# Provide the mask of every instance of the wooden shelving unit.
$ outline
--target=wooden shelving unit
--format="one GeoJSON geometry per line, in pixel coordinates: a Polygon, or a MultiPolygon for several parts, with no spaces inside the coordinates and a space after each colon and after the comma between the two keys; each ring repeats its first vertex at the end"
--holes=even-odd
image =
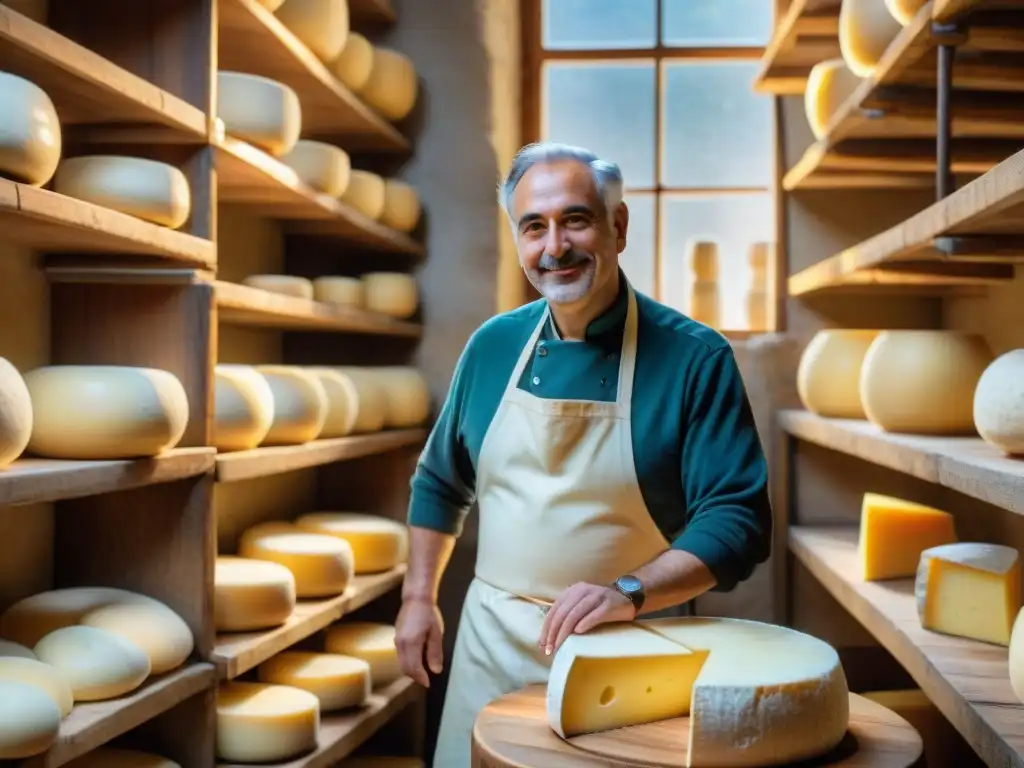
{"type": "Polygon", "coordinates": [[[757,91],[782,95],[802,94],[811,69],[816,62],[839,56],[838,23],[840,0],[793,0],[777,24],[763,56],[760,70],[754,84],[757,91]]]}

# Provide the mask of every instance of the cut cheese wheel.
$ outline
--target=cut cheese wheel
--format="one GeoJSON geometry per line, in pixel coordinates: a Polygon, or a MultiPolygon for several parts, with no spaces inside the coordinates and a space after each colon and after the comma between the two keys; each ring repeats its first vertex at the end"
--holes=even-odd
{"type": "Polygon", "coordinates": [[[0,659],[0,683],[15,682],[32,685],[44,691],[56,704],[63,719],[72,711],[74,701],[73,693],[68,683],[54,667],[34,659],[9,657],[0,659]]]}
{"type": "Polygon", "coordinates": [[[274,415],[272,425],[263,442],[264,445],[276,445],[299,444],[315,440],[322,431],[327,415],[328,403],[326,391],[317,377],[299,368],[292,366],[258,366],[257,371],[264,376],[271,388],[274,400],[274,415]]]}
{"type": "Polygon", "coordinates": [[[351,167],[349,155],[343,150],[333,145],[324,142],[300,139],[289,152],[281,157],[281,161],[294,170],[301,181],[319,192],[335,197],[340,197],[348,186],[351,167]]]}
{"type": "Polygon", "coordinates": [[[296,604],[296,593],[295,578],[291,571],[279,563],[256,559],[222,556],[216,559],[214,583],[214,623],[217,631],[232,632],[254,631],[279,626],[285,623],[291,615],[296,604]]]}
{"type": "Polygon", "coordinates": [[[359,33],[350,30],[340,54],[330,64],[330,70],[335,77],[347,87],[357,93],[364,88],[371,75],[374,59],[374,47],[366,37],[359,33]]]}
{"type": "Polygon", "coordinates": [[[424,761],[416,757],[394,756],[361,755],[348,758],[339,763],[339,768],[426,768],[424,761]]]}
{"type": "Polygon", "coordinates": [[[0,640],[0,658],[4,658],[9,657],[16,658],[35,659],[35,656],[31,649],[18,643],[4,640],[0,640]]]}
{"type": "Polygon", "coordinates": [[[240,539],[238,553],[240,557],[271,561],[284,566],[290,570],[295,578],[296,595],[300,598],[319,598],[342,594],[350,582],[354,573],[354,558],[352,549],[346,542],[331,536],[308,533],[287,523],[267,523],[254,526],[246,531],[240,539]]]}
{"type": "Polygon", "coordinates": [[[378,431],[384,427],[388,412],[388,405],[387,396],[378,379],[374,374],[372,369],[355,366],[341,366],[331,368],[349,378],[357,394],[356,418],[352,429],[353,433],[369,433],[378,431]]]}
{"type": "Polygon", "coordinates": [[[191,194],[188,181],[180,169],[165,163],[134,157],[93,155],[77,157],[62,161],[54,179],[53,189],[58,193],[124,213],[152,223],[175,229],[181,227],[188,219],[191,212],[191,194]]]}
{"type": "Polygon", "coordinates": [[[842,56],[850,70],[856,75],[862,77],[869,77],[887,48],[902,28],[901,24],[894,19],[887,6],[887,0],[842,0],[839,16],[839,43],[842,56]]]}
{"type": "Polygon", "coordinates": [[[315,55],[323,61],[331,61],[339,55],[344,47],[350,26],[348,8],[348,0],[287,0],[277,11],[277,18],[315,55]]]}
{"type": "Polygon", "coordinates": [[[305,690],[318,696],[321,712],[325,712],[360,706],[366,703],[371,693],[370,665],[364,660],[344,655],[294,651],[287,651],[278,654],[260,665],[258,669],[259,682],[291,686],[305,690]]]}
{"type": "Polygon", "coordinates": [[[18,682],[4,681],[0,683],[0,759],[19,759],[26,758],[45,752],[56,742],[62,718],[58,707],[47,693],[39,687],[18,682]]]}
{"type": "Polygon", "coordinates": [[[189,420],[189,405],[186,393],[180,381],[168,371],[137,367],[67,365],[42,367],[29,372],[24,376],[33,406],[33,430],[27,449],[31,453],[45,458],[80,460],[106,460],[156,456],[175,447],[183,436],[189,420]]]}
{"type": "Polygon", "coordinates": [[[397,121],[406,117],[415,105],[418,95],[418,76],[412,61],[409,57],[392,49],[381,47],[375,47],[370,76],[360,91],[362,98],[374,109],[390,121],[397,121]]]}
{"type": "Polygon", "coordinates": [[[429,418],[431,405],[429,388],[426,380],[422,373],[414,367],[404,366],[387,366],[374,369],[374,374],[378,379],[387,401],[387,415],[385,426],[395,428],[411,428],[421,425],[429,418]]]}
{"type": "Polygon", "coordinates": [[[852,72],[842,58],[824,60],[813,66],[810,72],[804,94],[805,113],[812,132],[816,139],[822,139],[827,136],[829,124],[864,80],[852,72]]]}
{"type": "Polygon", "coordinates": [[[928,0],[885,0],[887,8],[894,19],[903,26],[909,25],[919,11],[925,4],[928,0]]]}
{"type": "Polygon", "coordinates": [[[1013,623],[1021,607],[1020,559],[1016,549],[1003,545],[962,542],[929,548],[922,553],[915,583],[915,592],[919,617],[923,628],[940,633],[1006,646],[1010,644],[1013,623]]]}
{"type": "Polygon", "coordinates": [[[323,427],[319,435],[320,438],[334,438],[348,435],[353,431],[358,413],[358,392],[350,377],[329,368],[312,367],[305,369],[309,374],[317,378],[324,389],[327,402],[326,416],[323,427]]]}
{"type": "Polygon", "coordinates": [[[860,397],[860,380],[863,363],[868,350],[880,332],[876,330],[846,329],[828,329],[817,332],[803,352],[797,369],[797,392],[804,406],[813,413],[824,417],[858,419],[866,418],[860,397]]]}
{"type": "Polygon", "coordinates": [[[101,629],[85,626],[69,626],[54,631],[42,638],[32,650],[39,660],[54,667],[70,686],[76,702],[105,700],[123,695],[138,688],[151,673],[150,657],[142,648],[128,640],[101,629]]]}
{"type": "Polygon", "coordinates": [[[251,366],[234,364],[218,364],[215,368],[215,404],[211,442],[218,451],[237,451],[254,449],[264,440],[272,425],[274,414],[274,402],[273,393],[266,379],[251,366]]]}
{"type": "Polygon", "coordinates": [[[242,281],[243,285],[258,289],[304,299],[313,299],[313,283],[308,278],[288,275],[264,274],[246,276],[242,281]]]}
{"type": "Polygon", "coordinates": [[[372,272],[361,275],[364,285],[366,306],[369,310],[400,319],[410,318],[416,311],[419,302],[417,282],[410,274],[395,272],[372,272]]]}
{"type": "Polygon", "coordinates": [[[1016,349],[1001,355],[985,369],[978,381],[974,394],[973,405],[973,416],[976,429],[984,440],[1004,453],[1011,455],[1024,455],[1024,349],[1016,349]]]}
{"type": "Polygon", "coordinates": [[[167,606],[157,603],[117,603],[99,608],[86,614],[80,624],[103,630],[129,641],[145,651],[150,658],[151,674],[162,674],[178,668],[187,660],[194,647],[193,635],[188,625],[180,616],[167,606]]]}
{"type": "Polygon", "coordinates": [[[217,115],[223,122],[225,131],[230,135],[252,144],[274,156],[279,157],[286,154],[294,147],[300,136],[302,123],[300,103],[296,92],[286,84],[260,76],[236,72],[220,71],[218,75],[218,94],[217,115]]]}
{"type": "Polygon", "coordinates": [[[381,223],[394,229],[404,232],[409,232],[413,230],[419,221],[421,213],[421,205],[417,191],[412,185],[397,179],[390,178],[385,180],[384,206],[380,218],[381,223]]]}
{"type": "Polygon", "coordinates": [[[690,241],[687,245],[692,274],[695,279],[705,281],[716,281],[718,276],[718,246],[716,242],[700,241],[690,241]]]}
{"type": "Polygon", "coordinates": [[[864,358],[859,385],[860,396],[867,418],[882,429],[891,432],[952,435],[974,433],[973,406],[974,392],[981,375],[993,358],[985,340],[980,335],[940,330],[884,331],[874,340],[864,358]]]}
{"type": "Polygon", "coordinates": [[[33,422],[33,416],[31,396],[19,371],[4,358],[0,358],[0,469],[8,465],[19,457],[24,451],[31,437],[33,422]]]}
{"type": "Polygon", "coordinates": [[[169,759],[155,754],[133,750],[102,746],[67,764],[67,768],[182,768],[179,764],[169,759]]]}
{"type": "Polygon", "coordinates": [[[348,186],[340,197],[341,202],[353,208],[372,219],[377,220],[383,214],[386,198],[386,184],[384,178],[377,174],[367,171],[353,168],[350,173],[348,186]]]}
{"type": "Polygon", "coordinates": [[[395,639],[395,628],[385,624],[353,621],[333,625],[326,633],[325,642],[325,650],[329,653],[340,654],[365,660],[370,666],[372,687],[377,688],[391,684],[403,676],[399,663],[395,639]]]}
{"type": "Polygon", "coordinates": [[[845,737],[849,714],[849,691],[837,651],[819,639],[784,627],[733,619],[688,619],[672,618],[613,625],[570,636],[555,654],[548,683],[547,709],[550,726],[563,737],[686,715],[690,717],[688,766],[755,766],[793,762],[825,754],[845,737]]]}
{"type": "Polygon", "coordinates": [[[319,700],[311,693],[294,687],[245,682],[228,682],[220,685],[217,695],[216,736],[216,756],[225,761],[241,763],[259,763],[280,762],[294,758],[314,749],[318,743],[320,720],[319,700]]]}
{"type": "Polygon", "coordinates": [[[364,292],[362,280],[356,277],[334,276],[317,277],[313,282],[314,298],[318,301],[341,307],[360,308],[364,307],[364,292]]]}
{"type": "Polygon", "coordinates": [[[58,166],[62,151],[62,130],[54,104],[48,94],[32,82],[9,72],[0,72],[0,176],[32,186],[40,187],[49,182],[58,166]]]}
{"type": "Polygon", "coordinates": [[[898,578],[915,577],[922,552],[933,547],[956,542],[955,522],[951,514],[931,507],[880,494],[864,493],[860,520],[859,549],[863,578],[868,581],[898,578]]]}
{"type": "Polygon", "coordinates": [[[329,535],[346,541],[354,554],[355,574],[377,573],[390,570],[404,562],[404,556],[408,549],[408,529],[405,524],[379,516],[350,512],[321,512],[301,515],[293,522],[298,528],[314,533],[329,535]]]}

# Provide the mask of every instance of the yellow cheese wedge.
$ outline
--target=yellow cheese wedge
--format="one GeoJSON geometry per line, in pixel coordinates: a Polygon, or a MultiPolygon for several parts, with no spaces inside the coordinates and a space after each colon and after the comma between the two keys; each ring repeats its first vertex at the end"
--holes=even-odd
{"type": "Polygon", "coordinates": [[[277,17],[312,53],[324,62],[334,60],[341,52],[345,44],[350,26],[348,0],[287,0],[276,12],[277,17]]]}
{"type": "Polygon", "coordinates": [[[421,205],[417,191],[412,185],[398,179],[390,178],[385,180],[384,206],[380,218],[381,223],[402,232],[410,232],[416,227],[421,215],[421,205]]]}
{"type": "Polygon", "coordinates": [[[258,669],[259,682],[291,686],[305,690],[316,695],[319,700],[321,713],[365,705],[371,693],[371,673],[369,664],[362,659],[336,654],[295,651],[287,651],[278,654],[260,665],[258,669]]]}
{"type": "Polygon", "coordinates": [[[345,541],[350,546],[354,556],[355,574],[375,573],[391,570],[403,562],[408,549],[408,527],[403,523],[375,515],[348,512],[321,512],[301,515],[293,522],[297,527],[305,531],[333,536],[345,541]]]}
{"type": "Polygon", "coordinates": [[[829,418],[866,419],[860,395],[860,380],[863,363],[869,348],[880,333],[876,330],[852,329],[825,329],[817,332],[803,352],[797,369],[797,391],[803,406],[816,415],[829,418]]]}
{"type": "Polygon", "coordinates": [[[362,98],[374,109],[390,121],[399,121],[406,117],[414,107],[418,97],[418,76],[412,60],[407,56],[395,50],[382,47],[375,47],[370,76],[360,91],[362,98]]]}
{"type": "Polygon", "coordinates": [[[866,581],[915,577],[922,551],[937,546],[956,542],[955,522],[952,515],[943,511],[913,502],[879,494],[864,493],[860,522],[859,551],[863,577],[866,581]]]}
{"type": "Polygon", "coordinates": [[[101,746],[67,764],[67,768],[182,768],[179,764],[171,760],[155,754],[138,751],[106,746],[101,746]]]}
{"type": "Polygon", "coordinates": [[[47,693],[39,687],[18,682],[4,681],[0,683],[0,759],[10,760],[28,758],[46,751],[56,742],[62,718],[58,707],[47,693]]]}
{"type": "Polygon", "coordinates": [[[362,275],[367,309],[399,319],[406,319],[415,314],[419,301],[418,288],[415,278],[407,273],[389,272],[371,272],[362,275]]]}
{"type": "Polygon", "coordinates": [[[313,283],[308,279],[303,277],[288,275],[259,274],[245,277],[242,281],[243,285],[258,289],[304,299],[313,299],[313,283]]]}
{"type": "Polygon", "coordinates": [[[354,574],[354,558],[352,550],[348,543],[335,537],[304,532],[291,524],[273,522],[253,526],[244,532],[239,542],[238,553],[240,557],[275,562],[288,568],[295,577],[296,594],[298,598],[320,598],[343,594],[354,574]]]}
{"type": "Polygon", "coordinates": [[[217,695],[216,736],[216,753],[220,760],[238,763],[269,763],[290,760],[314,749],[318,742],[320,723],[319,701],[315,695],[295,687],[246,682],[228,682],[220,685],[217,695]]]}
{"type": "Polygon", "coordinates": [[[973,406],[973,415],[975,426],[981,437],[988,443],[1007,455],[1024,455],[1024,349],[1015,349],[1001,355],[986,368],[979,379],[974,393],[973,406]]]}
{"type": "Polygon", "coordinates": [[[32,685],[44,691],[56,703],[62,718],[67,716],[73,708],[74,700],[72,691],[67,681],[53,666],[34,659],[9,657],[0,659],[0,683],[15,682],[32,685]]]}
{"type": "Polygon", "coordinates": [[[271,427],[263,441],[263,445],[276,445],[299,444],[314,440],[320,435],[327,417],[329,402],[323,386],[317,377],[295,366],[263,365],[255,368],[269,383],[274,399],[274,415],[271,427]]]}
{"type": "Polygon", "coordinates": [[[343,194],[348,184],[351,167],[349,155],[340,148],[324,142],[300,139],[290,151],[281,157],[281,161],[294,170],[301,181],[315,190],[333,197],[337,197],[343,194]]]}
{"type": "Polygon", "coordinates": [[[70,686],[76,702],[106,700],[126,694],[141,686],[151,672],[150,658],[145,650],[129,640],[101,629],[85,626],[68,626],[54,631],[42,638],[32,650],[39,660],[54,667],[70,686]]]}
{"type": "Polygon", "coordinates": [[[253,631],[278,626],[286,622],[291,615],[296,603],[295,577],[285,566],[270,561],[226,556],[221,556],[216,559],[215,570],[214,619],[216,630],[226,632],[253,631]]]}
{"type": "Polygon", "coordinates": [[[342,276],[323,276],[313,280],[314,297],[316,301],[332,304],[341,307],[347,307],[357,309],[363,307],[364,303],[363,283],[359,278],[342,276]]]}
{"type": "Polygon", "coordinates": [[[377,174],[359,169],[352,169],[349,176],[349,182],[345,190],[339,199],[343,203],[350,206],[371,219],[376,220],[383,214],[386,198],[386,186],[384,178],[377,174]]]}
{"type": "Polygon", "coordinates": [[[194,647],[194,639],[188,624],[168,606],[156,603],[117,603],[99,608],[86,614],[81,621],[81,625],[97,628],[126,639],[144,650],[149,656],[152,674],[163,674],[179,667],[188,659],[194,647]]]}
{"type": "Polygon", "coordinates": [[[329,653],[350,656],[364,660],[369,664],[371,672],[371,683],[374,689],[389,685],[402,677],[395,641],[395,627],[384,624],[358,621],[346,621],[334,625],[328,629],[325,639],[325,650],[329,653]]]}
{"type": "Polygon", "coordinates": [[[0,358],[0,470],[21,456],[29,442],[32,433],[33,417],[31,396],[19,371],[4,358],[0,358]]]}
{"type": "Polygon", "coordinates": [[[890,13],[885,0],[842,0],[839,17],[839,43],[842,56],[853,73],[861,77],[869,77],[887,48],[902,28],[901,24],[890,13]]]}
{"type": "Polygon", "coordinates": [[[276,157],[284,155],[294,147],[301,133],[302,121],[300,103],[296,92],[286,84],[260,76],[239,72],[219,71],[218,76],[218,93],[217,116],[223,123],[226,133],[247,142],[276,157]]]}
{"type": "Polygon", "coordinates": [[[49,182],[58,166],[63,148],[61,125],[54,105],[49,95],[36,84],[12,73],[0,71],[0,176],[38,188],[49,182]]]}
{"type": "Polygon", "coordinates": [[[330,64],[329,69],[345,86],[357,93],[364,88],[371,75],[374,59],[374,47],[366,37],[356,31],[350,31],[341,52],[330,64]]]}
{"type": "Polygon", "coordinates": [[[274,402],[273,393],[266,379],[251,366],[234,364],[216,364],[215,369],[215,403],[211,442],[214,447],[223,452],[255,449],[264,440],[272,425],[274,414],[274,402]]]}
{"type": "Polygon", "coordinates": [[[805,115],[816,139],[823,139],[832,120],[846,101],[850,98],[864,80],[852,72],[841,57],[820,62],[811,69],[804,94],[805,115]]]}

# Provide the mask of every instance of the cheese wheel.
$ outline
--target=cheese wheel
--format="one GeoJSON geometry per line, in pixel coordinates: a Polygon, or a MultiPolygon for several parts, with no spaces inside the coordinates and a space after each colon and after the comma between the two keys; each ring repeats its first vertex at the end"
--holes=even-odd
{"type": "Polygon", "coordinates": [[[1024,607],[1017,613],[1011,631],[1011,637],[1008,656],[1009,677],[1012,689],[1018,700],[1024,703],[1024,607]]]}
{"type": "Polygon", "coordinates": [[[979,379],[974,393],[973,406],[973,418],[976,429],[984,440],[1007,455],[1024,455],[1024,349],[1016,349],[1001,355],[986,368],[979,379]]]}
{"type": "Polygon", "coordinates": [[[400,319],[410,318],[418,309],[418,289],[416,281],[411,275],[395,272],[370,272],[362,275],[367,309],[400,319]]]}
{"type": "Polygon", "coordinates": [[[384,426],[403,429],[419,426],[429,418],[431,404],[429,388],[426,379],[420,371],[411,366],[387,366],[374,369],[374,374],[378,380],[387,400],[387,417],[384,426]]]}
{"type": "Polygon", "coordinates": [[[919,11],[925,4],[928,0],[885,0],[886,6],[893,18],[903,26],[909,25],[919,11]]]}
{"type": "Polygon", "coordinates": [[[246,682],[228,682],[220,685],[217,693],[216,736],[216,751],[218,759],[239,763],[266,763],[290,760],[316,748],[318,742],[320,722],[319,701],[315,695],[295,687],[246,682]]]}
{"type": "Polygon", "coordinates": [[[869,77],[887,48],[902,28],[901,24],[894,19],[887,6],[887,0],[842,0],[839,16],[839,43],[841,54],[852,73],[860,77],[869,77]]]}
{"type": "Polygon", "coordinates": [[[258,669],[259,682],[291,686],[305,690],[317,696],[321,712],[325,712],[360,706],[366,703],[371,693],[370,665],[364,660],[343,655],[295,651],[287,651],[278,654],[261,664],[258,669]]]}
{"type": "Polygon", "coordinates": [[[295,526],[309,532],[328,535],[344,540],[350,546],[354,556],[355,574],[375,573],[391,570],[403,562],[408,549],[408,530],[405,524],[375,515],[350,512],[323,512],[300,515],[294,522],[295,526]]]}
{"type": "Polygon", "coordinates": [[[35,659],[35,655],[32,653],[31,649],[18,643],[4,640],[0,640],[0,658],[8,658],[6,657],[16,658],[35,659]]]}
{"type": "Polygon", "coordinates": [[[76,702],[106,700],[126,694],[142,685],[151,672],[150,658],[144,649],[121,636],[89,626],[68,626],[49,633],[36,644],[33,651],[39,660],[54,667],[70,686],[76,702]]]}
{"type": "Polygon", "coordinates": [[[49,182],[58,167],[62,150],[62,130],[54,104],[46,92],[30,81],[10,73],[0,71],[0,176],[38,188],[49,182]]]}
{"type": "Polygon", "coordinates": [[[333,145],[324,142],[300,139],[290,151],[281,157],[281,161],[294,170],[301,181],[318,191],[334,197],[342,195],[348,185],[351,168],[349,155],[343,150],[333,145]]]}
{"type": "Polygon", "coordinates": [[[351,169],[348,185],[339,199],[343,203],[350,206],[373,220],[379,219],[384,210],[386,199],[386,184],[383,177],[371,172],[359,169],[351,169]]]}
{"type": "Polygon", "coordinates": [[[319,437],[324,439],[347,436],[353,431],[358,414],[358,392],[350,377],[329,368],[319,367],[310,367],[305,370],[318,379],[324,390],[327,402],[326,417],[319,437]]]}
{"type": "Polygon", "coordinates": [[[173,229],[181,227],[189,218],[192,203],[189,183],[181,170],[169,164],[136,157],[93,155],[64,160],[60,165],[54,179],[53,189],[58,193],[124,213],[146,221],[173,229]]]}
{"type": "Polygon", "coordinates": [[[188,659],[194,647],[193,635],[187,623],[168,606],[154,602],[140,603],[117,603],[98,608],[85,615],[81,621],[82,625],[100,629],[125,639],[143,649],[150,658],[151,674],[162,674],[178,668],[188,659]]]}
{"type": "Polygon", "coordinates": [[[186,393],[180,381],[168,371],[138,367],[66,365],[40,367],[24,375],[33,408],[33,428],[27,450],[37,456],[56,459],[87,460],[108,460],[155,456],[175,447],[183,436],[189,420],[189,405],[186,393]]]}
{"type": "Polygon", "coordinates": [[[414,107],[418,96],[418,76],[412,61],[409,57],[392,49],[376,46],[369,78],[360,91],[362,98],[374,109],[390,121],[397,121],[406,117],[414,107]]]}
{"type": "Polygon", "coordinates": [[[864,80],[849,69],[843,58],[824,60],[813,66],[809,74],[804,96],[805,113],[812,132],[816,139],[822,139],[827,136],[829,124],[864,80]]]}
{"type": "Polygon", "coordinates": [[[242,280],[242,284],[254,288],[271,292],[303,299],[313,299],[313,283],[308,279],[303,277],[288,275],[266,274],[249,275],[242,280]]]}
{"type": "Polygon", "coordinates": [[[350,26],[347,0],[286,0],[276,13],[278,19],[315,55],[323,61],[331,61],[339,55],[344,47],[350,26]]]}
{"type": "Polygon", "coordinates": [[[216,559],[214,581],[214,622],[216,630],[226,632],[242,632],[266,629],[284,624],[291,615],[296,604],[296,591],[295,578],[291,571],[278,563],[255,559],[221,556],[216,559]]]}
{"type": "Polygon", "coordinates": [[[336,276],[324,276],[316,278],[313,282],[314,296],[315,300],[336,306],[358,309],[364,307],[364,290],[362,280],[356,277],[336,276]]]}
{"type": "Polygon", "coordinates": [[[845,329],[826,329],[817,332],[803,352],[797,370],[797,392],[805,408],[822,417],[857,419],[866,418],[860,397],[860,377],[865,355],[881,331],[875,330],[845,329]]]}
{"type": "Polygon", "coordinates": [[[371,75],[374,59],[374,47],[366,37],[359,33],[350,30],[340,54],[330,64],[329,69],[336,78],[347,87],[357,93],[364,88],[371,75]]]}
{"type": "Polygon", "coordinates": [[[356,366],[339,366],[331,368],[349,379],[357,394],[356,418],[351,432],[360,434],[376,432],[383,428],[387,417],[388,402],[386,394],[378,378],[373,374],[373,369],[356,366]]]}
{"type": "Polygon", "coordinates": [[[10,464],[23,453],[31,437],[33,422],[33,416],[31,396],[19,371],[4,358],[0,358],[0,469],[10,464]]]}
{"type": "Polygon", "coordinates": [[[238,72],[220,71],[218,77],[217,116],[223,121],[225,132],[253,145],[276,157],[287,154],[295,145],[301,133],[302,119],[299,99],[294,90],[286,84],[260,76],[238,72]]]}
{"type": "Polygon", "coordinates": [[[68,683],[53,666],[34,659],[9,657],[0,659],[0,683],[15,682],[32,685],[44,691],[56,703],[62,719],[71,712],[74,702],[72,691],[68,683]]]}
{"type": "Polygon", "coordinates": [[[351,546],[346,542],[331,536],[308,533],[290,524],[273,522],[253,526],[244,532],[239,542],[238,553],[240,557],[271,561],[284,566],[290,570],[295,578],[296,594],[298,598],[321,598],[343,594],[354,574],[354,556],[351,546]]]}
{"type": "Polygon", "coordinates": [[[0,758],[5,760],[26,758],[45,752],[55,743],[60,729],[61,715],[57,705],[44,690],[36,686],[18,682],[5,681],[0,683],[0,758]]]}
{"type": "Polygon", "coordinates": [[[718,246],[715,242],[692,240],[687,245],[692,276],[698,280],[716,280],[718,276],[718,246]]]}
{"type": "Polygon", "coordinates": [[[217,364],[215,368],[215,403],[211,443],[219,451],[237,451],[254,449],[264,440],[272,425],[274,414],[274,402],[273,393],[266,379],[251,366],[234,364],[217,364]]]}
{"type": "Polygon", "coordinates": [[[885,431],[943,435],[974,433],[973,407],[974,392],[981,375],[993,358],[984,340],[978,335],[950,331],[914,330],[910,331],[884,331],[873,341],[864,358],[859,384],[860,398],[868,419],[885,431]]]}
{"type": "Polygon", "coordinates": [[[403,677],[399,663],[395,641],[395,628],[389,625],[369,622],[351,621],[333,625],[326,633],[325,642],[325,650],[329,653],[341,654],[365,660],[370,666],[372,687],[377,688],[388,685],[403,677]]]}
{"type": "Polygon", "coordinates": [[[421,213],[421,205],[417,190],[411,185],[398,179],[388,178],[385,183],[384,206],[379,220],[384,225],[403,232],[409,232],[413,230],[419,221],[421,213]]]}
{"type": "Polygon", "coordinates": [[[105,746],[101,746],[67,764],[67,768],[182,768],[178,763],[158,755],[139,751],[105,746]]]}
{"type": "Polygon", "coordinates": [[[327,416],[328,402],[325,390],[317,377],[299,368],[292,366],[266,366],[257,366],[257,371],[264,376],[270,386],[274,400],[274,415],[271,427],[263,441],[262,445],[281,445],[305,443],[316,439],[322,430],[327,416]]]}

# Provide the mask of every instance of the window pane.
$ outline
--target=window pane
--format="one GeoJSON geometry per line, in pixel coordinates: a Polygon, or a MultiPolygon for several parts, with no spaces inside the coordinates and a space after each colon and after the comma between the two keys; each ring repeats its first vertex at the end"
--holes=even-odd
{"type": "Polygon", "coordinates": [[[629,210],[629,223],[627,231],[627,247],[620,257],[620,265],[635,290],[645,294],[652,298],[656,298],[655,273],[655,195],[651,193],[633,193],[624,196],[629,210]]]}
{"type": "Polygon", "coordinates": [[[660,254],[660,297],[662,302],[685,313],[689,311],[689,299],[692,276],[688,244],[693,239],[716,241],[718,245],[718,272],[720,328],[739,331],[747,327],[746,296],[751,280],[748,255],[751,244],[758,241],[774,241],[774,209],[770,192],[708,195],[683,195],[663,194],[661,203],[662,250],[660,254]]]}
{"type": "Polygon", "coordinates": [[[667,63],[664,68],[663,143],[661,170],[662,185],[695,188],[738,187],[770,187],[773,164],[773,130],[771,96],[752,92],[751,83],[760,65],[756,62],[667,63]]]}
{"type": "Polygon", "coordinates": [[[662,43],[666,46],[676,47],[699,46],[714,47],[747,46],[753,47],[765,45],[771,36],[773,8],[773,0],[662,0],[662,43]]]}
{"type": "Polygon", "coordinates": [[[605,159],[617,162],[622,169],[627,187],[655,187],[655,74],[653,61],[642,62],[590,63],[546,63],[544,67],[542,113],[542,137],[546,139],[586,147],[605,159]]]}
{"type": "Polygon", "coordinates": [[[544,0],[542,16],[542,46],[550,50],[653,48],[656,41],[656,0],[544,0]]]}

